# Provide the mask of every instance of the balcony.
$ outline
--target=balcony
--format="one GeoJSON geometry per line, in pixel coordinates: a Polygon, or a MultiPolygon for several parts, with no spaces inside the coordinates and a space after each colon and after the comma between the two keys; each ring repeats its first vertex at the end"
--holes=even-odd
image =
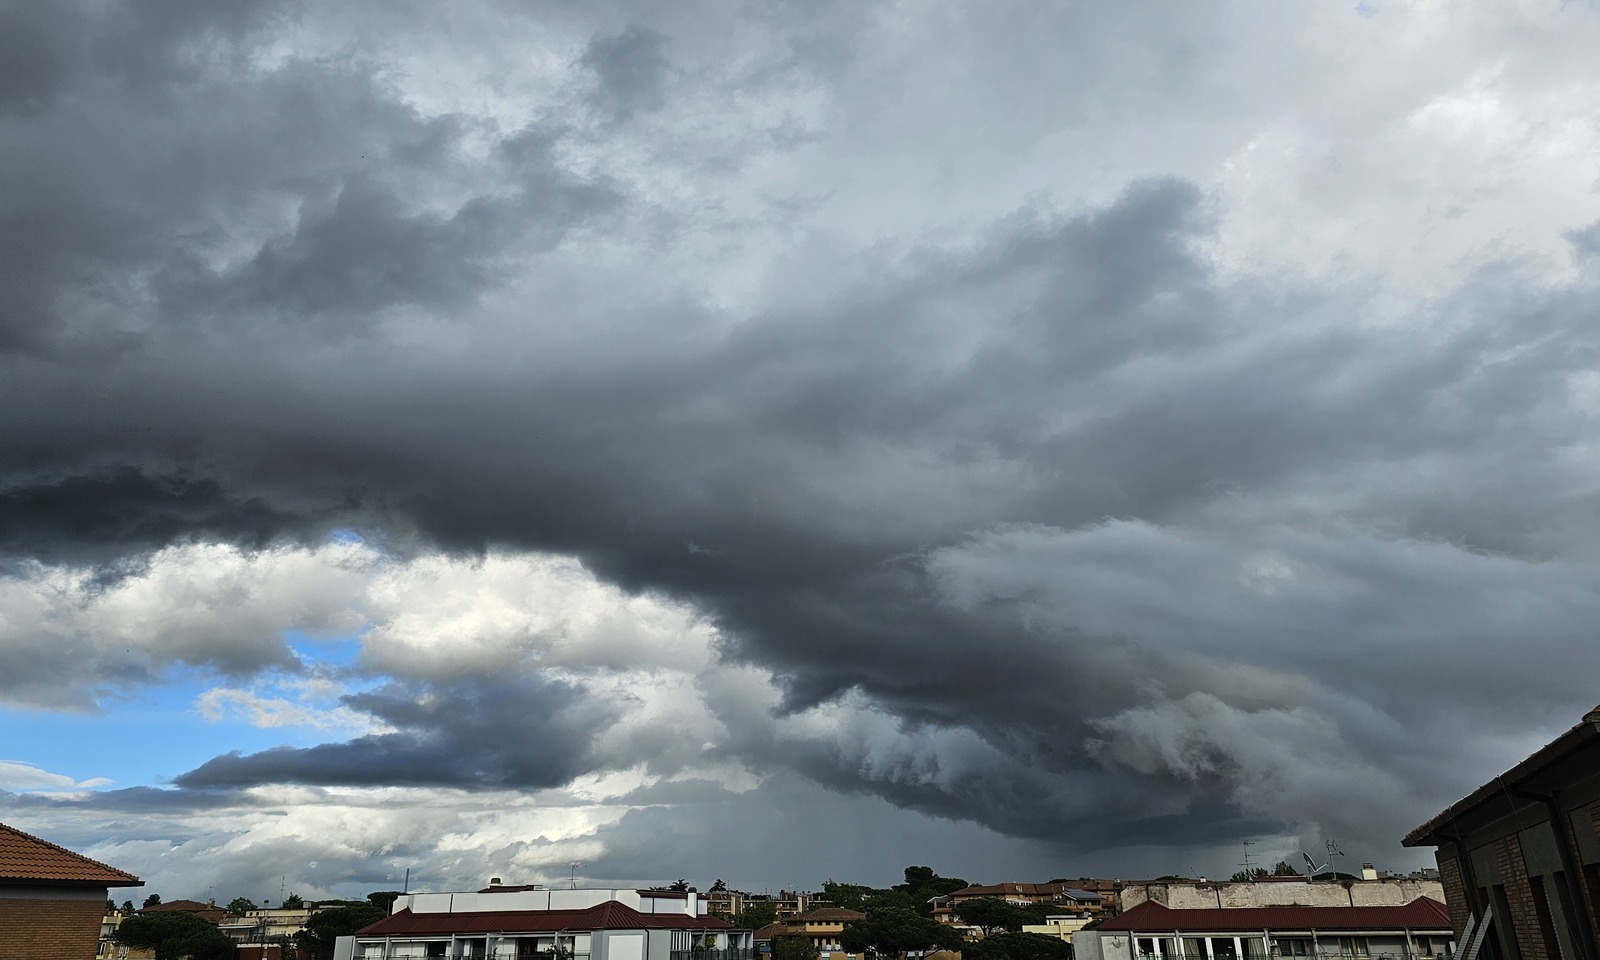
{"type": "Polygon", "coordinates": [[[699,949],[675,951],[670,951],[669,960],[754,960],[752,948],[727,948],[725,949],[699,949]]]}

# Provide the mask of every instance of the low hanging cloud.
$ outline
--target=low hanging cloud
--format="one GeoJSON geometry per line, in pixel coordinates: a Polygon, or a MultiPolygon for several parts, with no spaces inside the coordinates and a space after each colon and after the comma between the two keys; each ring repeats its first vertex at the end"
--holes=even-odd
{"type": "MultiPolygon", "coordinates": [[[[1592,192],[1595,12],[1549,6],[1309,11],[1242,2],[1230,12],[810,5],[458,4],[445,11],[262,1],[219,11],[188,3],[14,5],[0,11],[0,232],[19,253],[0,276],[0,701],[14,709],[95,711],[182,674],[203,676],[202,716],[324,731],[325,743],[223,753],[155,792],[140,786],[72,801],[170,815],[147,850],[265,851],[173,811],[289,810],[281,862],[330,862],[323,888],[400,862],[367,842],[341,850],[316,836],[355,816],[337,791],[405,790],[420,812],[391,822],[408,855],[446,857],[440,836],[495,832],[480,808],[518,794],[607,807],[544,848],[466,843],[540,872],[579,854],[636,877],[617,844],[716,805],[760,804],[780,783],[877,816],[888,803],[933,838],[964,822],[1078,857],[1137,856],[1159,874],[1239,839],[1347,837],[1351,854],[1393,861],[1399,834],[1592,707],[1597,590],[1593,431],[1600,403],[1592,192]]],[[[54,802],[19,780],[9,804],[38,813],[54,802]]]]}

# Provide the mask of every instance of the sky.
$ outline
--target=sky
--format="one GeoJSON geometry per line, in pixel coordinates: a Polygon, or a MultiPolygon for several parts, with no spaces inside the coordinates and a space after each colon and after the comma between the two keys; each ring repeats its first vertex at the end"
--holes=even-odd
{"type": "Polygon", "coordinates": [[[1600,699],[1600,182],[1600,8],[1588,2],[1128,3],[901,0],[487,0],[306,3],[299,0],[0,0],[0,610],[0,820],[135,873],[165,899],[349,895],[506,882],[815,888],[828,878],[887,886],[911,863],[980,882],[1226,873],[1326,848],[1397,871],[1431,862],[1399,837],[1565,729],[1600,699]]]}

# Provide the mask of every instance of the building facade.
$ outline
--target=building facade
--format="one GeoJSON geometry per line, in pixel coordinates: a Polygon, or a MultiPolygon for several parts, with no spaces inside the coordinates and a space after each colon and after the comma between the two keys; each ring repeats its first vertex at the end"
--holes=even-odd
{"type": "Polygon", "coordinates": [[[1293,877],[1262,877],[1247,881],[1216,882],[1196,880],[1152,881],[1125,884],[1118,894],[1120,910],[1125,911],[1145,902],[1154,902],[1175,909],[1282,906],[1399,906],[1423,897],[1444,903],[1446,898],[1440,881],[1418,878],[1379,878],[1373,870],[1371,879],[1348,879],[1293,877]]]}
{"type": "Polygon", "coordinates": [[[646,960],[753,960],[751,933],[707,914],[705,904],[695,892],[614,889],[559,890],[519,887],[493,887],[477,892],[410,894],[397,898],[388,917],[338,941],[334,960],[646,960]]]}
{"type": "Polygon", "coordinates": [[[1412,831],[1402,840],[1406,846],[1434,846],[1454,930],[1483,960],[1600,960],[1600,731],[1599,706],[1560,737],[1412,831]]]}
{"type": "Polygon", "coordinates": [[[94,960],[99,954],[109,888],[143,886],[140,878],[0,823],[0,958],[26,958],[30,960],[94,960]]]}
{"type": "Polygon", "coordinates": [[[1072,940],[1076,960],[1234,960],[1290,958],[1341,958],[1345,960],[1440,960],[1454,955],[1454,938],[1446,905],[1426,897],[1402,906],[1244,907],[1172,909],[1150,900],[1140,904],[1090,930],[1078,931],[1072,940]]]}

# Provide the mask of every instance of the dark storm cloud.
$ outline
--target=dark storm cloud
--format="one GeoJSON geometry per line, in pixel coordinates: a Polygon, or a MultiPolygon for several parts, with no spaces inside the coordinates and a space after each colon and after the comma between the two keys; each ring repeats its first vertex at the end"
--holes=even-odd
{"type": "Polygon", "coordinates": [[[603,705],[582,701],[582,691],[569,685],[531,679],[516,684],[479,680],[434,686],[392,683],[375,691],[343,697],[345,704],[368,713],[396,729],[391,733],[371,734],[349,742],[302,748],[280,747],[249,755],[234,753],[218,757],[175,779],[175,784],[186,789],[248,786],[268,781],[353,786],[389,785],[457,787],[475,789],[560,786],[589,769],[588,744],[613,719],[603,705]]]}
{"type": "Polygon", "coordinates": [[[666,38],[658,32],[638,25],[631,25],[615,36],[598,37],[591,42],[580,62],[594,71],[600,82],[603,94],[617,119],[626,120],[638,111],[646,111],[659,107],[663,100],[663,88],[669,64],[664,50],[666,38]]]}
{"type": "MultiPolygon", "coordinates": [[[[1367,291],[1268,278],[1223,279],[1204,250],[1217,238],[1202,190],[1173,177],[1130,184],[1116,199],[1068,214],[1028,206],[952,243],[866,250],[859,271],[809,278],[828,294],[727,318],[639,267],[603,273],[607,238],[698,236],[721,210],[672,211],[648,183],[577,172],[598,151],[555,111],[506,133],[470,116],[431,116],[399,97],[363,57],[245,68],[253,36],[244,26],[172,15],[139,61],[137,94],[67,98],[136,68],[114,59],[34,57],[0,135],[13,157],[0,181],[11,246],[0,370],[0,498],[7,549],[28,558],[130,552],[190,536],[255,544],[350,525],[400,551],[504,545],[572,553],[609,581],[693,601],[726,632],[726,656],[766,666],[783,678],[789,715],[866,702],[828,736],[748,723],[725,750],[761,769],[791,768],[840,793],[869,793],[940,818],[974,818],[1013,835],[1060,839],[1063,822],[1094,827],[1066,844],[1223,842],[1280,824],[1357,822],[1371,810],[1317,784],[1326,769],[1381,780],[1379,839],[1481,777],[1453,760],[1414,772],[1416,724],[1443,738],[1459,718],[1449,707],[1508,680],[1560,703],[1581,702],[1586,674],[1569,666],[1594,594],[1584,543],[1594,531],[1589,409],[1573,394],[1598,361],[1591,286],[1540,287],[1492,266],[1409,324],[1365,324],[1367,291]],[[1496,652],[1484,587],[1507,582],[1532,644],[1494,676],[1464,669],[1439,691],[1435,670],[1496,652]],[[1402,616],[1419,596],[1444,620],[1402,616]],[[594,244],[568,260],[552,259],[565,242],[594,244]]],[[[575,689],[518,676],[453,687],[398,684],[348,701],[397,729],[344,743],[218,757],[179,779],[186,788],[266,783],[551,786],[614,762],[588,752],[593,728],[575,689]]],[[[598,100],[561,106],[619,118],[670,105],[666,34],[638,26],[592,33],[574,68],[594,72],[598,100]]],[[[34,44],[66,43],[67,27],[39,21],[34,44]]]]}

